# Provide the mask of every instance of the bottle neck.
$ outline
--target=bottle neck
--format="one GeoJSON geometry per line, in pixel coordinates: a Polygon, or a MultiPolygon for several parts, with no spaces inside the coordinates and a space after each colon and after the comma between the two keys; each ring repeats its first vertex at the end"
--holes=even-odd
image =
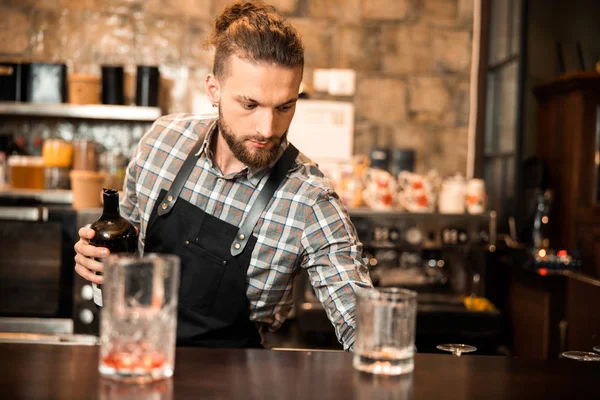
{"type": "Polygon", "coordinates": [[[107,193],[105,190],[103,197],[104,201],[102,218],[106,218],[111,217],[116,217],[120,216],[119,209],[119,198],[118,193],[107,193]]]}

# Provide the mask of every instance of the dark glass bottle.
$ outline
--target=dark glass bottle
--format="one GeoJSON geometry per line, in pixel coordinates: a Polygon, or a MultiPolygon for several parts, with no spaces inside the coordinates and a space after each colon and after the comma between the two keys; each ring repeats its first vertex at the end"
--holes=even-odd
{"type": "MultiPolygon", "coordinates": [[[[99,247],[104,247],[108,249],[111,254],[122,253],[135,254],[137,250],[138,235],[133,225],[126,219],[120,216],[119,209],[119,196],[118,191],[111,189],[103,189],[103,212],[99,219],[90,226],[95,232],[94,238],[90,240],[90,244],[99,247]]],[[[94,294],[94,301],[98,306],[102,306],[102,302],[101,285],[93,284],[94,294]]]]}
{"type": "Polygon", "coordinates": [[[538,193],[537,200],[537,209],[535,214],[532,234],[533,244],[535,249],[548,249],[549,247],[551,223],[550,218],[550,212],[553,195],[552,190],[546,190],[546,191],[538,193]]]}

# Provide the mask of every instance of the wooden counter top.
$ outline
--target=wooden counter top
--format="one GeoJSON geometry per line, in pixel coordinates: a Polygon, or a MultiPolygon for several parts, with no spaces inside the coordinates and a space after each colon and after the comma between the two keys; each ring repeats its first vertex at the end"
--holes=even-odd
{"type": "Polygon", "coordinates": [[[120,384],[100,378],[97,371],[98,346],[67,346],[32,344],[0,344],[0,392],[5,399],[181,399],[389,399],[545,399],[592,398],[599,393],[600,363],[583,363],[565,359],[552,361],[527,361],[509,358],[468,355],[459,358],[444,354],[417,354],[414,374],[398,378],[375,377],[355,371],[352,366],[352,354],[341,352],[177,348],[175,378],[144,387],[120,384]]]}

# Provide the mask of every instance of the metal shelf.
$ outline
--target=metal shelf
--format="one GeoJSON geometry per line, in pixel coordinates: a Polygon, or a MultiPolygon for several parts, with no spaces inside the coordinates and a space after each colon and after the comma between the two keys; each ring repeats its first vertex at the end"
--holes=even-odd
{"type": "Polygon", "coordinates": [[[447,214],[435,212],[427,213],[421,213],[409,212],[399,209],[379,210],[367,208],[348,208],[347,211],[351,217],[413,217],[417,216],[420,218],[427,217],[432,218],[455,219],[463,219],[467,218],[472,220],[483,219],[490,219],[490,212],[486,212],[482,214],[471,214],[467,213],[457,214],[447,214]]]}
{"type": "Polygon", "coordinates": [[[1,102],[0,103],[0,115],[9,116],[68,118],[107,120],[153,122],[161,116],[160,108],[156,107],[125,106],[117,105],[79,105],[59,103],[55,104],[43,103],[1,102]]]}
{"type": "Polygon", "coordinates": [[[16,203],[20,200],[28,200],[40,203],[41,204],[61,204],[68,205],[72,204],[72,191],[68,190],[44,190],[22,189],[15,189],[8,187],[0,189],[0,203],[4,201],[13,201],[16,203]]]}

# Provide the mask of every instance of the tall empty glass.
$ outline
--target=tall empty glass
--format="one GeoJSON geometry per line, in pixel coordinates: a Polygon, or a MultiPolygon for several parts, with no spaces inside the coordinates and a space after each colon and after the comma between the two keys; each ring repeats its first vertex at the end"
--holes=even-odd
{"type": "Polygon", "coordinates": [[[178,293],[180,270],[180,259],[175,255],[149,254],[139,257],[122,254],[108,256],[104,263],[103,305],[101,315],[99,371],[102,376],[116,379],[139,382],[146,382],[172,376],[174,369],[178,293]]]}
{"type": "Polygon", "coordinates": [[[395,288],[375,288],[377,289],[360,290],[358,294],[356,316],[356,338],[354,348],[354,367],[361,371],[377,374],[392,375],[398,375],[412,372],[414,368],[414,350],[417,298],[416,292],[395,288]]]}

